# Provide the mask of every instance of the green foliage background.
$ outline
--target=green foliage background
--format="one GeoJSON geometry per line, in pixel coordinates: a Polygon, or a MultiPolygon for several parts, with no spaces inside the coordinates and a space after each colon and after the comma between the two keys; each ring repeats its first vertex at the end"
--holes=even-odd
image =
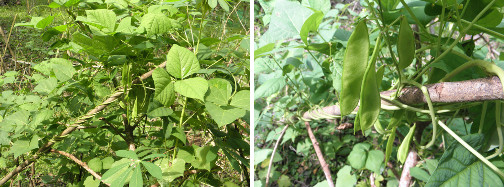
{"type": "MultiPolygon", "coordinates": [[[[328,186],[301,117],[307,111],[339,103],[344,116],[330,117],[321,114],[321,119],[310,122],[332,174],[336,186],[397,186],[404,161],[410,149],[418,152],[420,161],[410,171],[414,185],[425,186],[455,185],[449,181],[465,181],[461,184],[502,186],[502,179],[498,177],[502,171],[491,169],[444,130],[434,128],[432,122],[446,124],[455,134],[484,156],[490,156],[497,151],[500,126],[500,109],[501,101],[446,104],[412,105],[425,111],[447,109],[446,113],[417,112],[410,108],[380,109],[379,92],[406,86],[435,83],[464,64],[479,63],[492,66],[492,70],[485,72],[478,68],[470,68],[459,73],[449,81],[458,81],[485,77],[502,71],[503,56],[496,51],[502,51],[504,3],[497,1],[464,1],[396,0],[335,2],[327,0],[304,0],[300,1],[278,0],[258,0],[255,4],[256,45],[254,51],[255,109],[254,186],[264,186],[271,154],[284,126],[289,125],[274,157],[270,176],[270,184],[282,186],[328,186]],[[431,139],[435,130],[432,147],[424,147],[431,139]],[[360,99],[359,113],[352,111],[360,99]],[[477,176],[474,171],[483,174],[477,176]]],[[[502,153],[489,160],[497,168],[501,168],[502,153]]]]}
{"type": "Polygon", "coordinates": [[[31,63],[20,67],[3,66],[7,71],[1,75],[0,118],[0,176],[4,176],[21,162],[38,157],[31,171],[14,176],[13,181],[22,186],[33,185],[102,186],[106,183],[116,186],[128,185],[133,186],[156,185],[169,186],[247,186],[249,171],[249,63],[249,2],[217,0],[203,1],[182,1],[64,0],[36,7],[50,12],[51,15],[34,13],[29,21],[16,23],[16,28],[31,28],[46,44],[49,49],[48,58],[34,58],[31,63]],[[75,162],[57,153],[59,150],[68,153],[87,164],[89,168],[101,176],[101,180],[94,177],[75,162]],[[80,119],[85,119],[85,123],[79,123],[76,131],[62,137],[58,135],[80,119]],[[108,105],[103,111],[90,115],[84,115],[90,110],[101,105],[108,105]],[[150,70],[154,70],[152,76],[142,81],[133,81],[150,70]],[[53,151],[40,149],[46,142],[54,142],[53,151]],[[110,103],[103,103],[107,98],[121,95],[110,103]],[[166,61],[166,68],[155,68],[166,61]]]}

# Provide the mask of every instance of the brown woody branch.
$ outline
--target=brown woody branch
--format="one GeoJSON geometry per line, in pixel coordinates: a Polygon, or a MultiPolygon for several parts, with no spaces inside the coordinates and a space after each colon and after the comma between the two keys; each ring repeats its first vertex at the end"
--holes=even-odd
{"type": "Polygon", "coordinates": [[[309,122],[306,121],[305,124],[306,127],[313,146],[314,148],[320,164],[322,168],[325,175],[327,181],[329,185],[329,187],[334,187],[334,185],[330,171],[329,166],[326,162],[323,155],[321,150],[320,149],[319,144],[314,135],[310,126],[309,122]]]}
{"type": "MultiPolygon", "coordinates": [[[[432,102],[435,103],[447,103],[470,102],[480,101],[499,100],[504,100],[504,94],[501,82],[497,76],[475,79],[456,82],[444,82],[426,85],[432,102]]],[[[416,87],[406,87],[401,90],[398,99],[402,103],[409,105],[417,105],[426,103],[424,95],[420,89],[416,87]]],[[[317,110],[304,113],[303,118],[308,119],[312,119],[312,115],[316,113],[323,113],[337,116],[341,115],[339,104],[326,107],[317,110]]],[[[389,96],[396,92],[396,90],[382,91],[380,94],[384,96],[389,96]]],[[[394,105],[384,100],[382,100],[381,105],[393,106],[394,105]]],[[[359,107],[354,110],[357,111],[359,107]]]]}
{"type": "MultiPolygon", "coordinates": [[[[113,102],[123,94],[124,94],[124,91],[118,91],[101,104],[97,106],[93,109],[89,111],[86,115],[83,116],[77,121],[69,127],[64,130],[58,137],[64,137],[77,129],[82,124],[99,112],[101,112],[109,104],[113,102]]],[[[5,176],[0,180],[0,186],[6,183],[10,179],[23,170],[29,165],[37,159],[38,159],[40,155],[49,151],[56,141],[49,141],[38,150],[31,158],[26,160],[20,164],[12,171],[5,176]]],[[[133,85],[134,84],[138,83],[146,79],[151,76],[154,70],[154,69],[142,75],[138,78],[133,81],[133,85]]],[[[166,66],[166,62],[165,62],[157,66],[159,68],[163,68],[166,66]]]]}
{"type": "MultiPolygon", "coordinates": [[[[54,149],[51,149],[51,152],[60,154],[67,157],[76,163],[87,171],[96,178],[100,180],[101,180],[101,176],[94,171],[90,168],[89,167],[85,162],[83,162],[77,158],[73,155],[69,153],[63,151],[59,151],[54,149]]],[[[110,184],[104,183],[105,184],[108,186],[110,186],[110,184]]]]}
{"type": "Polygon", "coordinates": [[[414,148],[411,148],[409,152],[406,160],[403,166],[403,169],[399,183],[399,187],[408,187],[410,186],[412,182],[410,173],[410,169],[416,166],[418,158],[418,155],[414,148]]]}

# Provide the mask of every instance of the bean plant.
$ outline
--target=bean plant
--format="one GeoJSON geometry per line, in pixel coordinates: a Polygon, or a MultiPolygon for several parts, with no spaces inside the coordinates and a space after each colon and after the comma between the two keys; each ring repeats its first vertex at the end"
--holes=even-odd
{"type": "Polygon", "coordinates": [[[202,186],[249,186],[249,95],[249,1],[204,0],[191,1],[179,0],[160,1],[144,0],[55,0],[46,5],[33,8],[52,12],[50,16],[44,17],[33,16],[29,21],[16,23],[16,27],[29,27],[45,41],[56,41],[46,46],[55,53],[48,59],[39,59],[22,67],[30,70],[31,74],[20,74],[16,68],[1,75],[0,112],[0,186],[16,185],[21,186],[125,186],[202,186]],[[57,17],[63,19],[65,24],[57,25],[52,22],[57,17]]]}
{"type": "Polygon", "coordinates": [[[304,0],[300,1],[280,0],[270,1],[258,0],[255,7],[256,41],[254,56],[255,80],[255,133],[254,186],[278,185],[283,186],[448,186],[503,186],[503,158],[502,111],[504,67],[501,43],[504,38],[503,16],[504,2],[495,0],[365,0],[350,2],[346,4],[325,0],[304,0]]]}

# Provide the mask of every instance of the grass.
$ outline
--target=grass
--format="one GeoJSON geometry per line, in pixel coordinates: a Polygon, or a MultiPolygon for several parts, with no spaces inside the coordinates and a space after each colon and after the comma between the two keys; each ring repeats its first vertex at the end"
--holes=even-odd
{"type": "MultiPolygon", "coordinates": [[[[25,1],[15,5],[12,4],[0,6],[0,26],[4,32],[5,38],[0,35],[0,56],[5,64],[6,68],[6,71],[17,71],[23,64],[15,63],[13,60],[28,62],[33,62],[37,63],[42,61],[51,57],[54,53],[49,47],[52,41],[46,42],[42,40],[40,37],[44,30],[38,30],[33,28],[21,27],[11,27],[16,23],[25,22],[29,22],[31,18],[37,16],[44,17],[55,13],[55,11],[50,9],[46,6],[49,2],[45,0],[33,0],[31,1],[25,1]],[[11,50],[7,49],[6,46],[7,44],[11,50]]],[[[64,19],[60,16],[56,16],[54,23],[62,23],[64,19]]]]}

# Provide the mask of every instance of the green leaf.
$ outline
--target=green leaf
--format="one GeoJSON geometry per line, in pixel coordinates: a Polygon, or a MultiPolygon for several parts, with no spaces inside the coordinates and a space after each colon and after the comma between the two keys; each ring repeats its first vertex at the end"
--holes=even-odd
{"type": "Polygon", "coordinates": [[[243,117],[246,113],[244,109],[232,107],[233,106],[218,106],[210,102],[206,102],[205,106],[210,115],[218,125],[220,127],[221,127],[228,124],[233,122],[239,118],[243,117]]]}
{"type": "Polygon", "coordinates": [[[47,17],[37,22],[38,23],[34,26],[39,29],[43,29],[49,25],[51,24],[54,19],[54,16],[47,16],[47,17]]]}
{"type": "Polygon", "coordinates": [[[227,105],[232,93],[232,88],[231,84],[227,80],[220,78],[214,78],[208,81],[209,86],[209,90],[206,95],[205,100],[209,102],[213,102],[214,104],[221,105],[227,105]]]}
{"type": "Polygon", "coordinates": [[[229,6],[225,0],[218,0],[219,5],[227,12],[229,12],[229,6]]]}
{"type": "Polygon", "coordinates": [[[132,19],[132,17],[126,17],[121,20],[116,29],[116,32],[120,32],[128,34],[133,34],[135,28],[131,25],[132,19]]]}
{"type": "Polygon", "coordinates": [[[255,90],[254,94],[254,98],[257,99],[270,96],[273,94],[278,92],[284,88],[286,84],[284,78],[274,78],[276,79],[271,79],[265,82],[255,90]]]}
{"type": "Polygon", "coordinates": [[[342,90],[340,96],[340,108],[342,116],[350,114],[356,107],[358,103],[361,90],[361,86],[362,82],[366,69],[369,53],[369,39],[368,32],[365,20],[361,20],[356,27],[349,39],[345,53],[343,62],[342,85],[342,90]]]}
{"type": "Polygon", "coordinates": [[[147,32],[147,36],[151,36],[157,34],[163,34],[168,32],[176,28],[177,28],[181,27],[180,23],[173,19],[169,18],[162,13],[146,13],[142,18],[139,26],[136,31],[138,33],[142,33],[147,32]]]}
{"type": "MultiPolygon", "coordinates": [[[[0,130],[0,145],[9,145],[11,141],[9,137],[9,136],[8,132],[7,132],[0,130]]],[[[0,158],[1,160],[1,156],[0,158]]],[[[1,166],[0,168],[2,168],[1,166]]]]}
{"type": "Polygon", "coordinates": [[[43,80],[39,82],[39,84],[35,87],[33,91],[36,92],[46,95],[47,95],[53,91],[57,86],[57,79],[53,77],[49,77],[49,78],[43,80]]]}
{"type": "Polygon", "coordinates": [[[394,143],[396,132],[396,128],[398,127],[393,127],[389,137],[387,141],[386,153],[385,158],[385,163],[388,163],[388,161],[392,153],[392,151],[394,143]]]}
{"type": "Polygon", "coordinates": [[[138,156],[137,155],[134,151],[126,150],[119,150],[115,152],[116,154],[116,156],[121,157],[127,158],[135,160],[139,160],[138,156]]]}
{"type": "Polygon", "coordinates": [[[208,0],[208,4],[213,10],[217,5],[217,0],[208,0]]]}
{"type": "Polygon", "coordinates": [[[162,171],[160,167],[152,163],[144,161],[141,162],[142,164],[147,170],[151,175],[159,179],[162,179],[162,171]]]}
{"type": "Polygon", "coordinates": [[[409,150],[410,143],[413,137],[414,132],[416,127],[416,124],[411,127],[408,133],[405,137],[398,150],[397,156],[398,160],[402,163],[404,163],[407,157],[409,150]]]}
{"type": "Polygon", "coordinates": [[[401,71],[405,68],[409,66],[412,62],[414,58],[415,54],[415,40],[412,29],[411,28],[408,23],[407,19],[403,16],[401,23],[399,32],[399,36],[397,45],[397,49],[399,57],[399,70],[397,71],[401,71]]]}
{"type": "Polygon", "coordinates": [[[312,10],[303,6],[298,2],[296,1],[280,0],[276,0],[275,7],[271,15],[271,21],[268,30],[261,36],[260,41],[261,44],[274,43],[285,39],[294,37],[299,36],[301,28],[305,21],[313,12],[312,10]]]}
{"type": "Polygon", "coordinates": [[[313,9],[321,11],[325,14],[331,9],[331,4],[330,0],[302,0],[302,5],[308,7],[312,8],[313,9]]]}
{"type": "Polygon", "coordinates": [[[427,171],[424,170],[418,167],[414,167],[410,169],[410,175],[415,178],[422,181],[427,182],[429,180],[430,176],[427,172],[427,171]]]}
{"type": "Polygon", "coordinates": [[[100,173],[103,167],[102,160],[101,162],[100,158],[95,158],[91,159],[88,163],[89,168],[94,171],[100,173]]]}
{"type": "Polygon", "coordinates": [[[269,155],[272,153],[272,149],[262,149],[258,150],[255,150],[254,153],[254,165],[260,164],[262,162],[269,157],[269,155]]]}
{"type": "Polygon", "coordinates": [[[94,179],[94,177],[92,176],[88,176],[84,182],[84,186],[87,187],[99,187],[101,181],[98,179],[94,179]]]}
{"type": "Polygon", "coordinates": [[[114,159],[111,157],[107,157],[103,159],[102,160],[103,168],[101,169],[109,169],[111,168],[113,163],[114,163],[114,159]]]}
{"type": "Polygon", "coordinates": [[[254,59],[258,58],[262,56],[266,56],[265,55],[261,55],[261,54],[266,53],[272,51],[275,47],[275,43],[271,43],[267,44],[254,51],[254,59]]]}
{"type": "Polygon", "coordinates": [[[250,110],[250,90],[244,90],[237,92],[232,98],[230,105],[233,106],[247,110],[250,110]]]}
{"type": "Polygon", "coordinates": [[[177,178],[183,176],[185,169],[185,161],[181,159],[177,158],[172,162],[171,166],[165,165],[169,167],[165,167],[163,170],[163,179],[168,180],[166,181],[171,182],[177,178]]]}
{"type": "Polygon", "coordinates": [[[292,185],[291,180],[287,175],[281,175],[277,182],[278,186],[281,187],[288,187],[292,185]]]}
{"type": "Polygon", "coordinates": [[[191,78],[175,82],[174,85],[175,91],[179,93],[184,96],[191,98],[198,99],[202,101],[204,101],[204,96],[208,89],[208,81],[200,77],[194,77],[196,78],[191,78]]]}
{"type": "MultiPolygon", "coordinates": [[[[424,25],[428,23],[436,17],[434,16],[430,16],[425,13],[425,5],[429,3],[426,2],[420,1],[416,1],[409,3],[409,5],[408,5],[410,9],[418,20],[419,20],[422,25],[424,25]]],[[[384,11],[383,13],[383,17],[385,24],[389,24],[391,23],[399,17],[401,16],[405,16],[410,24],[417,24],[413,18],[407,10],[403,6],[403,8],[390,11],[384,11]]],[[[469,10],[465,13],[470,12],[469,10]]]]}
{"type": "Polygon", "coordinates": [[[323,180],[325,181],[318,182],[314,187],[325,187],[329,186],[329,184],[327,180],[323,180]]]}
{"type": "Polygon", "coordinates": [[[168,53],[167,57],[167,61],[166,68],[168,72],[171,75],[177,78],[182,79],[183,79],[195,73],[199,70],[200,70],[200,65],[196,57],[192,52],[185,48],[181,47],[177,45],[174,45],[170,50],[168,53]]]}
{"type": "Polygon", "coordinates": [[[378,150],[372,150],[368,152],[368,154],[365,166],[368,169],[378,174],[380,173],[380,170],[384,160],[384,154],[382,151],[378,150]]]}
{"type": "Polygon", "coordinates": [[[317,11],[311,15],[304,23],[301,28],[300,32],[300,36],[305,45],[309,45],[307,38],[309,34],[309,32],[314,32],[318,31],[318,28],[325,14],[320,11],[317,11]]]}
{"type": "Polygon", "coordinates": [[[186,136],[183,129],[179,127],[174,127],[176,128],[172,128],[171,136],[172,136],[182,141],[183,144],[186,144],[187,140],[186,136]]]}
{"type": "Polygon", "coordinates": [[[87,21],[92,23],[97,24],[102,27],[104,32],[114,32],[115,28],[115,25],[117,20],[116,15],[112,10],[102,9],[97,9],[95,10],[86,10],[87,20],[87,21]]]}
{"type": "Polygon", "coordinates": [[[356,176],[351,174],[351,167],[347,165],[346,165],[338,171],[337,176],[336,182],[336,186],[353,186],[356,184],[357,180],[356,176]]]}
{"type": "Polygon", "coordinates": [[[52,65],[52,70],[59,81],[66,81],[72,78],[76,71],[71,62],[71,61],[65,59],[59,58],[53,58],[49,61],[52,65]]]}
{"type": "MultiPolygon", "coordinates": [[[[503,186],[502,180],[492,170],[458,142],[454,141],[447,149],[439,161],[439,165],[429,179],[425,187],[438,186],[454,186],[462,184],[465,186],[503,186]]],[[[485,144],[483,134],[473,134],[471,135],[463,136],[462,139],[476,150],[481,151],[481,149],[485,144]]]]}
{"type": "Polygon", "coordinates": [[[228,181],[224,183],[223,186],[224,187],[240,187],[238,185],[230,181],[228,181]]]}
{"type": "Polygon", "coordinates": [[[367,156],[367,152],[371,146],[370,144],[366,143],[359,143],[355,145],[352,150],[348,156],[348,160],[351,166],[356,169],[361,169],[365,167],[367,156]]]}
{"type": "Polygon", "coordinates": [[[124,176],[127,175],[128,175],[129,171],[128,171],[130,163],[132,162],[124,162],[126,163],[119,164],[113,167],[103,174],[102,178],[102,182],[103,181],[107,183],[113,184],[122,182],[124,184],[125,179],[124,176]]]}
{"type": "Polygon", "coordinates": [[[212,150],[210,146],[206,146],[202,147],[199,147],[195,148],[195,159],[192,163],[191,161],[192,166],[198,169],[205,169],[209,171],[211,170],[211,168],[212,164],[216,161],[217,157],[217,153],[212,150]]]}
{"type": "Polygon", "coordinates": [[[174,85],[171,81],[171,77],[170,76],[165,70],[161,68],[158,68],[153,71],[152,76],[154,81],[155,87],[154,99],[159,102],[165,106],[171,106],[174,102],[175,98],[175,94],[174,85]]]}
{"type": "Polygon", "coordinates": [[[36,28],[36,26],[38,23],[39,22],[45,18],[42,17],[32,17],[32,20],[31,18],[30,22],[17,23],[14,25],[15,27],[22,26],[31,27],[36,28]]]}
{"type": "Polygon", "coordinates": [[[81,47],[82,47],[82,50],[93,56],[98,57],[109,54],[114,50],[118,42],[113,36],[103,36],[95,35],[91,38],[84,34],[77,32],[76,33],[72,35],[72,42],[76,44],[81,47]]]}
{"type": "Polygon", "coordinates": [[[166,107],[160,107],[158,108],[157,108],[153,110],[148,112],[147,115],[151,118],[166,116],[168,116],[172,114],[173,112],[174,111],[170,108],[166,107]]]}
{"type": "Polygon", "coordinates": [[[142,187],[143,185],[143,179],[141,170],[139,166],[139,165],[136,167],[135,167],[134,171],[129,183],[129,187],[142,187]]]}
{"type": "Polygon", "coordinates": [[[25,140],[18,140],[15,142],[13,144],[9,152],[14,154],[14,158],[16,158],[21,155],[39,147],[38,145],[38,141],[39,137],[36,135],[34,135],[31,141],[25,140]]]}

